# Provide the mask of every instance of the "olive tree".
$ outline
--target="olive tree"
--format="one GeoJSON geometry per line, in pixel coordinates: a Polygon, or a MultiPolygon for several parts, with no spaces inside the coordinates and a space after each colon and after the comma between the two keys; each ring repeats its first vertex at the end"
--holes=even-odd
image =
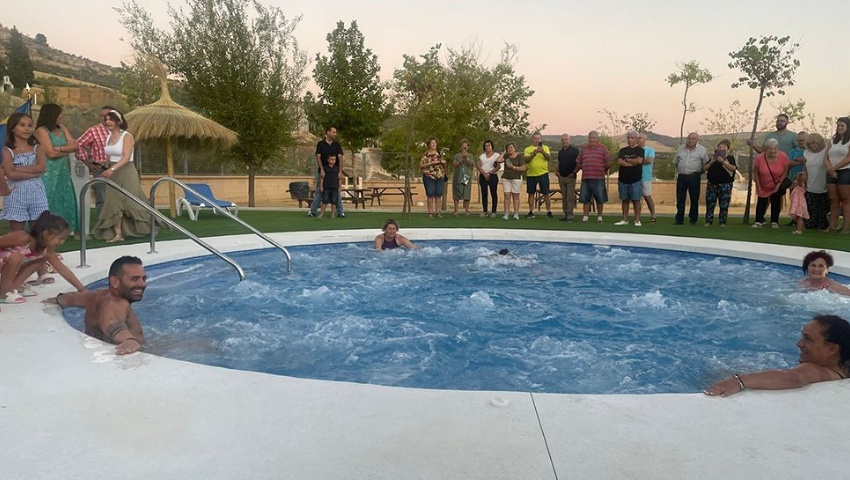
{"type": "Polygon", "coordinates": [[[282,10],[246,0],[187,0],[185,9],[169,8],[170,30],[160,30],[154,26],[150,14],[134,2],[127,3],[118,9],[123,26],[130,32],[130,45],[140,52],[160,58],[184,81],[186,94],[192,105],[211,118],[236,132],[240,139],[230,152],[247,168],[249,206],[255,205],[254,184],[255,176],[264,163],[283,148],[297,143],[294,135],[300,122],[301,91],[305,88],[307,56],[293,35],[301,17],[287,18],[282,10]]]}

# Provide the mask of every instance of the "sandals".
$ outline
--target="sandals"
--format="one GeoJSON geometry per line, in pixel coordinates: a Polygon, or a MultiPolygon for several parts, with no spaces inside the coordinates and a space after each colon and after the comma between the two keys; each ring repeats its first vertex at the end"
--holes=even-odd
{"type": "Polygon", "coordinates": [[[6,296],[0,299],[0,304],[19,304],[26,303],[26,299],[21,296],[16,290],[12,290],[14,291],[9,292],[6,296]]]}
{"type": "Polygon", "coordinates": [[[51,284],[55,282],[55,280],[53,277],[46,274],[43,274],[38,276],[37,280],[31,280],[26,283],[31,286],[46,285],[51,284]]]}
{"type": "Polygon", "coordinates": [[[33,287],[27,284],[22,285],[22,290],[20,295],[24,297],[32,297],[37,295],[37,293],[31,288],[33,287]]]}
{"type": "Polygon", "coordinates": [[[115,243],[124,241],[126,239],[122,236],[116,236],[111,239],[106,241],[105,243],[115,243]]]}
{"type": "Polygon", "coordinates": [[[655,224],[657,219],[655,217],[651,217],[650,222],[651,224],[655,224]]]}

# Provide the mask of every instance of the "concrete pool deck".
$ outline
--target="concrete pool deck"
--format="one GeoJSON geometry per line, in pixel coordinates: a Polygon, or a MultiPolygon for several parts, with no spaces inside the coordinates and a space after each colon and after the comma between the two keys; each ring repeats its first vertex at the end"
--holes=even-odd
{"type": "MultiPolygon", "coordinates": [[[[58,275],[56,284],[36,289],[40,294],[22,305],[3,305],[0,314],[0,479],[409,479],[522,479],[845,478],[850,467],[846,451],[850,381],[831,382],[791,391],[749,391],[724,399],[695,394],[628,395],[581,395],[508,392],[422,390],[300,379],[200,365],[139,353],[117,358],[114,348],[70,328],[56,306],[41,304],[40,300],[72,288],[58,275]]],[[[610,233],[476,229],[403,229],[403,233],[415,241],[432,239],[505,240],[534,240],[660,248],[725,255],[797,265],[810,249],[727,241],[610,233]]],[[[111,261],[122,254],[138,255],[147,265],[208,253],[188,240],[157,243],[158,254],[148,254],[149,244],[125,245],[88,251],[89,268],[78,270],[79,254],[65,253],[66,262],[85,284],[103,279],[111,261]]],[[[372,242],[376,229],[271,234],[274,239],[287,246],[321,243],[372,242]]],[[[224,251],[267,247],[257,236],[243,235],[204,239],[224,251]]],[[[835,252],[837,274],[850,275],[850,253],[835,252]]],[[[294,259],[293,270],[306,268],[294,259]]]]}

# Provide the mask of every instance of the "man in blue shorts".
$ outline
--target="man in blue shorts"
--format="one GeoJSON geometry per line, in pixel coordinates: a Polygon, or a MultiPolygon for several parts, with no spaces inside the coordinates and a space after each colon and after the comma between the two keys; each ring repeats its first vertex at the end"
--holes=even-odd
{"type": "Polygon", "coordinates": [[[634,226],[640,228],[641,224],[642,170],[644,159],[644,149],[638,146],[638,133],[631,129],[626,135],[628,145],[620,149],[617,160],[619,166],[618,179],[619,194],[622,204],[622,220],[614,224],[618,226],[628,225],[629,201],[634,205],[634,226]]]}

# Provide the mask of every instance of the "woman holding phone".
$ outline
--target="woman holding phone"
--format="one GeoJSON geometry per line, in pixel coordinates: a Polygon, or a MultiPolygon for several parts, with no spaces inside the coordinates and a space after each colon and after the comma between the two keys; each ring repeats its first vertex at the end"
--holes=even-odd
{"type": "Polygon", "coordinates": [[[729,206],[731,202],[733,184],[737,167],[734,157],[728,154],[731,144],[729,140],[724,139],[719,142],[713,156],[703,168],[707,175],[705,227],[709,227],[713,224],[715,205],[719,204],[719,227],[726,227],[729,206]]]}

